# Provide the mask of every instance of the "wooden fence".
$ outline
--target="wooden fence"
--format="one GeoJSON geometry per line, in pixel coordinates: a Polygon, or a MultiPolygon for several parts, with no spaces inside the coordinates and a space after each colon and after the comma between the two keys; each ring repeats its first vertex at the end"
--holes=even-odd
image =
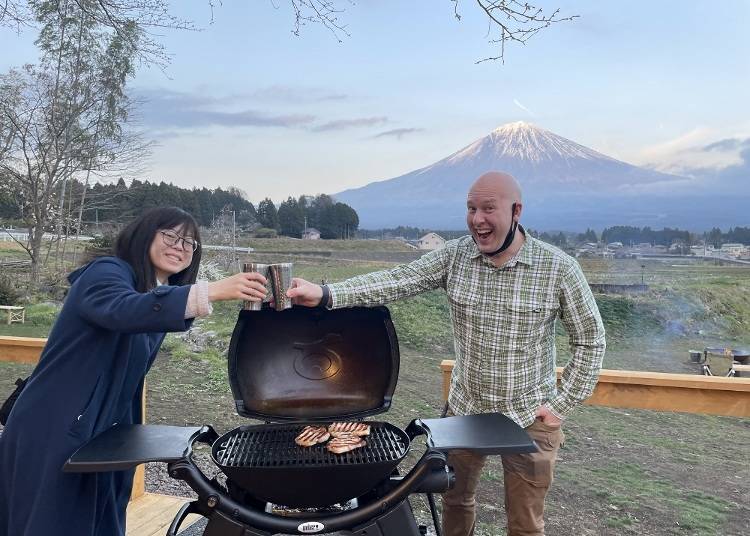
{"type": "MultiPolygon", "coordinates": [[[[603,370],[593,395],[585,404],[612,407],[629,408],[742,417],[750,417],[750,378],[733,378],[618,370],[603,370]]],[[[14,337],[0,337],[0,361],[32,363],[37,361],[47,339],[14,337]]],[[[453,359],[441,362],[443,398],[447,399],[454,363],[453,359]]],[[[133,488],[132,500],[145,494],[145,474],[143,466],[138,466],[133,488]]],[[[143,411],[144,421],[146,414],[145,392],[144,388],[143,411]]],[[[563,369],[557,368],[558,380],[563,369]]]]}
{"type": "MultiPolygon", "coordinates": [[[[725,377],[618,370],[605,370],[601,372],[595,391],[584,404],[611,407],[628,408],[741,417],[750,417],[750,378],[725,377]]],[[[442,397],[447,400],[454,360],[444,360],[440,365],[442,372],[442,397]]],[[[558,367],[557,372],[559,381],[563,369],[558,367]]]]}

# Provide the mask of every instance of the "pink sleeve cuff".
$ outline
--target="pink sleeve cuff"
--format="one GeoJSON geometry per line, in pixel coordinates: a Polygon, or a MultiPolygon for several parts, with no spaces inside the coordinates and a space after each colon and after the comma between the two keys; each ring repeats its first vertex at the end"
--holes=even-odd
{"type": "Polygon", "coordinates": [[[185,314],[185,319],[203,317],[210,315],[212,311],[212,307],[208,297],[208,282],[201,280],[192,285],[189,292],[185,314]]]}

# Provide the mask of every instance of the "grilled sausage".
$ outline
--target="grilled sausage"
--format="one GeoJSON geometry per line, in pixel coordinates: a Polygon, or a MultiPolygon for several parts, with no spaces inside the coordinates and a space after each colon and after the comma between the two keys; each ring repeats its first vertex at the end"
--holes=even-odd
{"type": "Polygon", "coordinates": [[[323,443],[329,439],[330,435],[324,426],[306,426],[302,431],[295,439],[296,444],[303,447],[310,447],[320,443],[323,443]]]}

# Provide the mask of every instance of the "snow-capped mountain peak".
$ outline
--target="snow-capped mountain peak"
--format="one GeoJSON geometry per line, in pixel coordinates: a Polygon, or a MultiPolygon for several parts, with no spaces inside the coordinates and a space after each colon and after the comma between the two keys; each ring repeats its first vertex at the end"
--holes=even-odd
{"type": "Polygon", "coordinates": [[[495,129],[488,135],[476,141],[448,157],[446,161],[456,163],[468,158],[475,158],[483,153],[491,154],[498,158],[517,158],[530,162],[542,162],[560,158],[589,159],[601,159],[614,160],[606,156],[530,123],[520,121],[503,125],[495,129]]]}

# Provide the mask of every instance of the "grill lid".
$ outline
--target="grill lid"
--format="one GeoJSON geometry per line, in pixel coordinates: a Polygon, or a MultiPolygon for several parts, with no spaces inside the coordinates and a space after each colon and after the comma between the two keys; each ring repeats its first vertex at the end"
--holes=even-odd
{"type": "Polygon", "coordinates": [[[281,311],[265,308],[259,311],[241,310],[231,339],[228,360],[229,378],[238,413],[245,417],[274,421],[290,420],[325,421],[340,419],[354,419],[388,411],[396,385],[399,367],[398,342],[388,309],[383,307],[325,310],[316,308],[295,307],[281,311]]]}

